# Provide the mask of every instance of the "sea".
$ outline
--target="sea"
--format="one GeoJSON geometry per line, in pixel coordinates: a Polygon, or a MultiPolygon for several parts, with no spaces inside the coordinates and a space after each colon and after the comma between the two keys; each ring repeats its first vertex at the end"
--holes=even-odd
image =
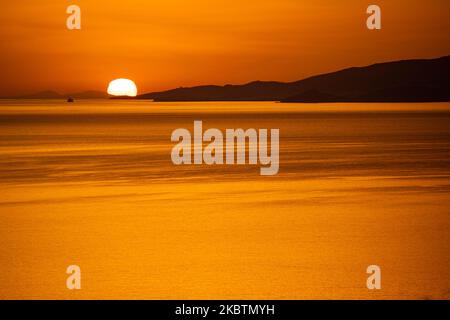
{"type": "Polygon", "coordinates": [[[160,102],[129,100],[78,100],[73,103],[56,100],[0,100],[0,299],[450,299],[450,103],[383,103],[287,104],[271,102],[160,102]],[[203,128],[279,129],[279,173],[272,176],[260,176],[260,165],[175,165],[171,158],[173,131],[181,127],[192,131],[195,120],[203,121],[203,128]],[[80,266],[81,290],[67,289],[67,268],[72,265],[80,266]],[[368,289],[368,266],[380,267],[381,289],[368,289]]]}

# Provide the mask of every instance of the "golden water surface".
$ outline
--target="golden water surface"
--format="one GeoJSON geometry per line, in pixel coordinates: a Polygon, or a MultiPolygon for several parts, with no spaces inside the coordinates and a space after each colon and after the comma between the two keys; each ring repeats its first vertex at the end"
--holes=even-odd
{"type": "Polygon", "coordinates": [[[103,299],[388,299],[433,299],[450,297],[450,104],[284,104],[263,102],[155,103],[144,101],[80,101],[70,104],[53,101],[4,101],[0,101],[0,298],[103,299]],[[179,127],[193,130],[193,120],[203,120],[203,128],[280,128],[280,173],[275,176],[259,176],[259,165],[174,166],[171,160],[171,132],[179,127]],[[66,289],[66,267],[73,264],[81,266],[82,290],[66,289]],[[382,290],[368,290],[366,268],[374,263],[382,269],[382,290]]]}

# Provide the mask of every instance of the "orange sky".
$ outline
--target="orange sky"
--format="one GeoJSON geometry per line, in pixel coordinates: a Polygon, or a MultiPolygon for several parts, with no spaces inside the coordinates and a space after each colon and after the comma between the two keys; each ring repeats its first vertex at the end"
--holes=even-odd
{"type": "Polygon", "coordinates": [[[450,54],[450,2],[446,0],[374,0],[369,2],[358,0],[257,0],[228,1],[222,0],[90,0],[69,1],[64,0],[22,0],[18,1],[3,1],[0,10],[1,27],[0,32],[0,97],[51,89],[62,93],[85,90],[105,90],[110,80],[121,77],[133,79],[137,85],[140,93],[182,86],[205,84],[243,83],[255,80],[293,81],[312,75],[346,67],[407,58],[431,58],[450,54]],[[369,4],[378,4],[382,9],[382,31],[370,31],[365,27],[366,9],[369,4]],[[66,29],[66,7],[71,4],[80,5],[82,12],[82,31],[70,31],[66,29]]]}

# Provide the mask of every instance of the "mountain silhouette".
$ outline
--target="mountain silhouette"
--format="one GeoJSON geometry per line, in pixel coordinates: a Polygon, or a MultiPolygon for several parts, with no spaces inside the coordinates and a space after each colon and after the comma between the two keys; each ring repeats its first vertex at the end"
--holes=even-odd
{"type": "Polygon", "coordinates": [[[60,99],[64,97],[58,93],[54,91],[46,90],[47,91],[43,91],[31,94],[20,96],[16,96],[11,98],[18,99],[60,99]]]}
{"type": "Polygon", "coordinates": [[[69,97],[76,99],[104,99],[110,97],[107,93],[99,91],[87,91],[77,92],[73,93],[61,94],[57,92],[49,90],[45,90],[47,91],[43,91],[31,94],[11,97],[13,99],[66,99],[69,97]]]}
{"type": "Polygon", "coordinates": [[[152,99],[156,101],[270,101],[315,103],[316,102],[435,102],[450,101],[450,55],[435,59],[425,59],[405,60],[375,64],[364,67],[354,67],[330,73],[315,76],[289,83],[257,81],[242,85],[233,85],[217,86],[213,85],[174,89],[166,91],[143,94],[136,97],[136,99],[152,99]]]}

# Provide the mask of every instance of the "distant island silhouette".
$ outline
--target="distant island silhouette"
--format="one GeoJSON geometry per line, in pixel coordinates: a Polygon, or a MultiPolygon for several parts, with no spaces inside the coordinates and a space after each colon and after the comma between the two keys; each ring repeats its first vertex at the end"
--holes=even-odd
{"type": "Polygon", "coordinates": [[[61,94],[57,92],[48,90],[32,94],[19,96],[9,97],[7,98],[14,99],[61,99],[65,100],[69,98],[76,99],[106,99],[110,96],[106,92],[98,91],[85,91],[73,93],[61,94]]]}
{"type": "Polygon", "coordinates": [[[220,86],[210,85],[176,89],[139,95],[134,99],[151,99],[156,101],[271,101],[316,103],[323,102],[445,102],[450,101],[450,55],[436,59],[425,59],[405,60],[376,64],[364,67],[354,67],[330,73],[310,77],[303,80],[287,83],[257,81],[242,85],[230,85],[220,86]]]}
{"type": "Polygon", "coordinates": [[[147,99],[159,102],[206,101],[269,101],[313,103],[330,102],[450,102],[450,55],[435,59],[424,59],[404,60],[374,64],[369,66],[361,67],[353,67],[330,73],[314,76],[294,82],[256,81],[241,85],[210,85],[190,87],[183,87],[165,91],[142,94],[135,97],[112,97],[105,92],[97,91],[87,91],[75,93],[62,94],[52,91],[45,91],[34,94],[16,97],[11,97],[17,99],[66,99],[70,96],[74,99],[147,99]]]}

